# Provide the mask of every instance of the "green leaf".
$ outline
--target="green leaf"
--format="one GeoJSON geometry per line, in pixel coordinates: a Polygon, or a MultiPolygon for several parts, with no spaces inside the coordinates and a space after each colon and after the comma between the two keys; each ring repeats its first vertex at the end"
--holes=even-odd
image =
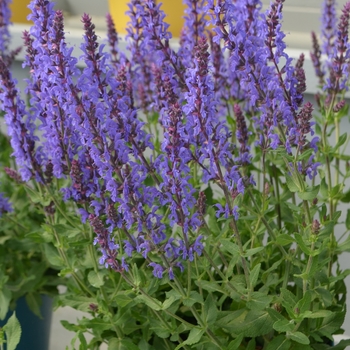
{"type": "Polygon", "coordinates": [[[219,226],[217,220],[214,208],[213,207],[209,207],[207,211],[208,215],[209,213],[208,222],[208,226],[213,233],[217,235],[219,235],[221,231],[219,226]]]}
{"type": "Polygon", "coordinates": [[[3,328],[6,335],[7,343],[7,350],[15,350],[20,341],[22,331],[21,328],[20,324],[14,312],[6,324],[3,328]]]}
{"type": "Polygon", "coordinates": [[[139,350],[138,346],[135,345],[131,340],[132,339],[121,339],[113,338],[109,340],[108,345],[108,350],[139,350]]]}
{"type": "Polygon", "coordinates": [[[348,340],[342,340],[335,346],[330,349],[334,350],[343,350],[348,349],[348,348],[350,345],[350,339],[346,339],[348,340]]]}
{"type": "Polygon", "coordinates": [[[294,235],[297,243],[298,245],[305,254],[309,255],[311,254],[311,250],[305,243],[303,238],[300,234],[296,233],[294,235]]]}
{"type": "Polygon", "coordinates": [[[211,294],[209,294],[204,304],[204,317],[207,325],[211,325],[214,324],[217,318],[218,312],[216,305],[216,303],[211,294]]]}
{"type": "Polygon", "coordinates": [[[289,350],[291,345],[291,341],[283,335],[278,335],[280,336],[274,337],[274,338],[269,344],[266,350],[289,350]]]}
{"type": "Polygon", "coordinates": [[[302,192],[298,192],[298,195],[300,199],[309,201],[312,200],[317,197],[318,192],[319,192],[320,187],[319,185],[317,186],[308,188],[304,191],[302,192]]]}
{"type": "Polygon", "coordinates": [[[259,263],[250,271],[249,280],[250,278],[250,283],[253,289],[255,287],[258,280],[260,270],[261,266],[261,263],[259,263]]]}
{"type": "Polygon", "coordinates": [[[263,310],[267,307],[269,306],[273,299],[273,296],[264,294],[265,293],[259,292],[253,292],[251,295],[250,299],[251,300],[247,301],[247,307],[252,310],[263,310]]]}
{"type": "Polygon", "coordinates": [[[129,294],[131,293],[128,291],[120,291],[122,292],[118,292],[115,298],[115,300],[116,304],[120,307],[124,307],[133,302],[134,300],[134,296],[131,297],[129,294]]]}
{"type": "Polygon", "coordinates": [[[195,284],[200,287],[210,292],[219,292],[225,295],[229,295],[228,294],[219,284],[215,282],[211,282],[203,280],[197,280],[199,281],[195,281],[195,284]]]}
{"type": "Polygon", "coordinates": [[[294,238],[290,235],[286,234],[281,234],[277,236],[276,241],[279,245],[284,246],[288,245],[294,242],[294,238]]]}
{"type": "Polygon", "coordinates": [[[288,321],[288,320],[284,318],[285,319],[277,321],[273,324],[273,328],[278,332],[284,332],[293,331],[293,330],[295,327],[295,323],[292,321],[288,321]]]}
{"type": "Polygon", "coordinates": [[[287,186],[289,190],[289,191],[294,192],[298,192],[300,190],[295,181],[290,175],[286,174],[286,180],[287,186]]]}
{"type": "Polygon", "coordinates": [[[226,350],[237,350],[240,346],[243,340],[243,334],[240,334],[237,338],[230,342],[229,346],[228,344],[228,349],[226,350]]]}
{"type": "Polygon", "coordinates": [[[43,199],[41,195],[41,194],[27,186],[25,187],[24,187],[26,192],[30,199],[33,203],[40,203],[44,200],[43,199]]]}
{"type": "Polygon", "coordinates": [[[40,318],[42,318],[40,307],[42,303],[42,301],[41,297],[39,293],[28,293],[27,295],[26,293],[25,299],[27,303],[30,310],[36,315],[40,318]]]}
{"type": "Polygon", "coordinates": [[[165,339],[170,337],[171,334],[170,333],[168,328],[164,326],[164,325],[162,322],[157,319],[152,319],[151,323],[150,321],[151,327],[150,329],[155,332],[158,337],[163,338],[165,339]]]}
{"type": "Polygon", "coordinates": [[[195,291],[191,291],[190,294],[190,296],[183,299],[183,304],[186,306],[191,307],[196,303],[204,304],[204,302],[203,298],[199,293],[195,291]]]}
{"type": "Polygon", "coordinates": [[[6,316],[9,309],[9,307],[12,295],[11,291],[6,287],[2,287],[0,290],[0,319],[3,320],[6,316]]]}
{"type": "Polygon", "coordinates": [[[58,304],[66,306],[69,306],[75,309],[80,311],[87,312],[91,311],[90,306],[90,304],[95,302],[95,300],[91,298],[83,296],[79,296],[74,294],[66,294],[58,296],[58,304]]]}
{"type": "Polygon", "coordinates": [[[292,292],[285,288],[281,288],[281,295],[282,305],[284,306],[286,305],[293,309],[294,309],[295,306],[297,302],[297,298],[296,297],[292,292]]]}
{"type": "Polygon", "coordinates": [[[350,230],[350,209],[348,209],[347,212],[345,223],[347,229],[350,230]]]}
{"type": "Polygon", "coordinates": [[[347,138],[347,133],[344,133],[344,134],[340,136],[336,145],[334,148],[334,152],[335,151],[346,142],[347,138]]]}
{"type": "Polygon", "coordinates": [[[240,310],[229,312],[229,314],[218,320],[217,319],[216,325],[225,329],[226,329],[235,334],[239,334],[243,333],[245,337],[257,337],[269,333],[272,329],[273,322],[267,311],[256,310],[240,309],[240,310]]]}
{"type": "Polygon", "coordinates": [[[88,276],[88,280],[91,285],[96,288],[99,288],[104,285],[104,276],[106,275],[107,271],[106,269],[97,272],[93,271],[93,270],[89,272],[88,276]]]}
{"type": "Polygon", "coordinates": [[[199,342],[205,331],[197,327],[193,327],[195,328],[192,328],[187,339],[182,343],[178,345],[175,349],[175,350],[179,350],[180,349],[185,345],[191,345],[195,344],[199,342]]]}
{"type": "Polygon", "coordinates": [[[261,246],[261,247],[252,248],[247,250],[243,255],[243,257],[248,257],[252,256],[261,251],[267,248],[261,246]]]}
{"type": "Polygon", "coordinates": [[[310,307],[312,299],[312,294],[310,290],[307,290],[302,299],[300,299],[297,303],[295,307],[297,309],[299,309],[299,313],[303,313],[306,311],[310,310],[310,307]]]}
{"type": "Polygon", "coordinates": [[[221,241],[222,249],[229,252],[230,253],[234,256],[236,255],[240,255],[240,251],[238,245],[227,239],[222,239],[221,241]]]}
{"type": "Polygon", "coordinates": [[[45,256],[50,264],[53,266],[58,267],[62,267],[65,265],[62,258],[61,257],[58,253],[57,250],[52,244],[48,243],[46,244],[44,244],[44,250],[45,256]]]}
{"type": "Polygon", "coordinates": [[[333,297],[329,290],[325,289],[326,288],[318,287],[320,288],[316,288],[316,292],[317,292],[322,302],[324,303],[325,307],[329,307],[333,302],[333,297]]]}
{"type": "Polygon", "coordinates": [[[169,308],[174,302],[180,299],[181,299],[181,295],[178,293],[174,291],[171,291],[166,293],[167,297],[167,299],[163,302],[162,309],[165,310],[169,308]],[[173,292],[175,293],[170,293],[173,292]]]}
{"type": "Polygon", "coordinates": [[[145,304],[152,309],[156,311],[158,311],[162,309],[162,306],[161,306],[159,301],[158,300],[151,297],[146,297],[145,295],[141,294],[142,295],[138,295],[135,299],[135,301],[140,302],[145,304]]]}
{"type": "Polygon", "coordinates": [[[322,196],[326,199],[328,199],[329,194],[328,192],[328,188],[325,178],[322,178],[320,186],[320,192],[322,196]]]}
{"type": "Polygon", "coordinates": [[[339,331],[339,330],[343,324],[345,317],[345,311],[341,312],[335,313],[333,313],[329,316],[323,319],[322,323],[317,329],[320,334],[329,338],[330,339],[332,339],[332,335],[339,331]]]}
{"type": "Polygon", "coordinates": [[[308,314],[307,318],[323,318],[330,317],[330,316],[335,313],[329,310],[319,310],[317,311],[313,311],[309,316],[308,314]]]}
{"type": "Polygon", "coordinates": [[[298,332],[288,332],[287,334],[290,338],[291,339],[301,344],[305,344],[306,345],[310,344],[309,338],[304,334],[303,333],[296,331],[298,332]]]}

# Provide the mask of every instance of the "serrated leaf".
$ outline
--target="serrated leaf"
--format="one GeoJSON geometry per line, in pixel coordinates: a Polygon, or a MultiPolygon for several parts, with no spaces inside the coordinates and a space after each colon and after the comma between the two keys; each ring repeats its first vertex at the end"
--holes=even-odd
{"type": "Polygon", "coordinates": [[[2,287],[2,289],[0,289],[0,319],[3,320],[6,316],[9,309],[9,307],[12,295],[11,291],[6,287],[2,287]]]}
{"type": "Polygon", "coordinates": [[[180,349],[185,345],[191,345],[195,344],[199,342],[205,331],[197,327],[193,327],[195,328],[192,328],[187,339],[182,343],[178,345],[175,349],[175,350],[179,350],[180,349]]]}
{"type": "Polygon", "coordinates": [[[139,350],[138,346],[137,346],[129,339],[121,339],[113,338],[109,340],[108,345],[108,350],[139,350]]]}
{"type": "Polygon", "coordinates": [[[247,307],[252,310],[263,310],[267,307],[269,306],[273,299],[274,298],[270,295],[267,295],[261,292],[253,292],[251,295],[250,299],[251,300],[247,301],[247,307]]]}
{"type": "Polygon", "coordinates": [[[290,175],[286,174],[286,183],[289,190],[289,191],[294,192],[298,192],[300,189],[299,188],[292,177],[290,175]]]}
{"type": "Polygon", "coordinates": [[[215,215],[215,210],[213,207],[209,207],[207,211],[208,215],[209,213],[208,222],[208,227],[210,227],[210,229],[214,234],[219,235],[221,231],[219,226],[217,222],[216,213],[215,215]]]}
{"type": "Polygon", "coordinates": [[[347,212],[345,223],[347,229],[350,230],[350,209],[348,209],[347,212]]]}
{"type": "Polygon", "coordinates": [[[183,300],[183,304],[186,306],[191,307],[196,303],[198,303],[203,304],[204,302],[202,295],[195,291],[191,291],[189,297],[184,298],[183,300]]]}
{"type": "Polygon", "coordinates": [[[217,318],[218,312],[216,305],[216,303],[211,294],[209,294],[204,304],[204,317],[207,325],[211,325],[214,324],[217,318]]]}
{"type": "Polygon", "coordinates": [[[287,234],[281,234],[276,237],[276,241],[279,245],[284,246],[288,245],[294,242],[294,238],[291,236],[287,234]]]}
{"type": "Polygon", "coordinates": [[[312,299],[312,294],[310,290],[307,290],[302,299],[299,300],[296,305],[295,307],[297,310],[298,308],[300,313],[304,313],[304,312],[309,310],[310,308],[311,303],[312,299]]]}
{"type": "Polygon", "coordinates": [[[332,339],[332,335],[336,333],[341,327],[344,321],[345,317],[345,311],[344,311],[340,313],[334,313],[327,317],[323,319],[322,323],[317,329],[320,334],[329,338],[330,339],[332,339]]]}
{"type": "Polygon", "coordinates": [[[159,301],[158,303],[158,300],[151,297],[146,297],[145,295],[141,294],[142,295],[138,295],[134,300],[145,304],[152,309],[156,311],[158,311],[162,309],[162,304],[161,306],[159,301]]]}
{"type": "Polygon", "coordinates": [[[97,272],[92,270],[92,271],[89,272],[88,276],[88,280],[91,285],[96,288],[99,288],[104,285],[104,276],[105,276],[107,271],[103,270],[97,272]]]}
{"type": "Polygon", "coordinates": [[[219,284],[215,282],[211,282],[202,280],[197,280],[199,281],[195,281],[195,284],[200,287],[210,292],[219,292],[225,295],[229,295],[228,294],[219,284]]]}
{"type": "Polygon", "coordinates": [[[334,148],[334,152],[335,151],[346,142],[347,138],[347,133],[345,133],[340,136],[336,145],[334,148]]]}
{"type": "Polygon", "coordinates": [[[227,239],[222,239],[220,242],[222,246],[222,249],[229,252],[230,253],[234,256],[236,255],[240,255],[240,251],[238,245],[234,243],[227,239]]]}
{"type": "Polygon", "coordinates": [[[58,254],[57,250],[52,244],[48,243],[44,245],[44,250],[45,256],[50,264],[53,266],[58,267],[63,267],[64,265],[63,260],[59,254],[58,254]]]}
{"type": "Polygon", "coordinates": [[[242,309],[230,313],[226,316],[216,321],[216,325],[237,334],[243,333],[245,337],[257,337],[269,333],[272,329],[273,322],[269,315],[266,311],[254,310],[242,309]]]}
{"type": "Polygon", "coordinates": [[[322,178],[320,186],[320,192],[322,196],[326,199],[328,199],[328,186],[327,186],[325,178],[322,178]]]}
{"type": "Polygon", "coordinates": [[[314,199],[316,198],[320,188],[320,186],[319,185],[314,187],[308,188],[304,191],[302,192],[298,192],[298,195],[300,199],[309,201],[314,199]]]}
{"type": "Polygon", "coordinates": [[[120,307],[124,307],[129,304],[133,302],[134,301],[134,297],[129,296],[130,292],[128,291],[121,291],[120,293],[119,291],[115,298],[115,300],[116,304],[120,307]]]}
{"type": "Polygon", "coordinates": [[[265,249],[267,248],[261,246],[261,247],[252,248],[247,250],[243,255],[243,257],[248,257],[252,256],[265,249]]]}
{"type": "Polygon", "coordinates": [[[319,295],[322,302],[323,300],[324,305],[327,307],[331,305],[332,305],[333,299],[333,297],[329,290],[328,290],[324,288],[318,287],[320,288],[316,288],[316,291],[319,295]]]}
{"type": "Polygon", "coordinates": [[[275,337],[274,338],[269,344],[266,350],[289,350],[291,345],[291,341],[283,335],[277,335],[279,336],[275,337]]]}
{"type": "Polygon", "coordinates": [[[171,334],[170,333],[168,328],[164,326],[164,324],[157,319],[152,319],[151,323],[151,327],[150,329],[156,333],[158,337],[163,338],[165,339],[170,337],[171,334]]]}
{"type": "Polygon", "coordinates": [[[7,345],[7,350],[15,350],[20,341],[22,330],[19,322],[16,316],[15,312],[14,312],[7,322],[5,326],[3,328],[6,335],[7,345]]]}
{"type": "Polygon", "coordinates": [[[228,346],[228,350],[237,350],[240,346],[243,340],[243,334],[240,334],[237,338],[230,342],[230,344],[228,346]]]}
{"type": "Polygon", "coordinates": [[[285,288],[281,288],[282,304],[284,306],[286,305],[293,309],[294,309],[295,306],[297,302],[297,298],[296,297],[292,292],[285,288]]]}
{"type": "Polygon", "coordinates": [[[181,298],[181,296],[180,294],[174,295],[176,294],[170,294],[167,299],[163,302],[162,309],[165,310],[169,308],[173,303],[181,298]]]}
{"type": "Polygon", "coordinates": [[[25,297],[26,302],[30,310],[36,315],[40,318],[42,318],[41,312],[40,309],[42,303],[42,299],[39,293],[27,293],[25,297]]]}
{"type": "Polygon", "coordinates": [[[297,331],[298,332],[288,332],[287,334],[290,338],[291,339],[301,344],[307,345],[310,344],[310,340],[309,339],[306,335],[302,333],[297,331]]]}
{"type": "Polygon", "coordinates": [[[311,250],[305,243],[302,236],[300,234],[296,233],[294,234],[295,238],[295,239],[298,245],[305,254],[310,255],[311,255],[311,250]]]}
{"type": "Polygon", "coordinates": [[[249,280],[250,278],[250,283],[252,287],[253,288],[254,288],[258,280],[259,275],[261,266],[261,263],[259,263],[250,271],[249,280]]]}
{"type": "Polygon", "coordinates": [[[277,321],[273,324],[273,328],[278,332],[283,332],[293,331],[293,330],[295,327],[295,323],[287,320],[287,319],[283,318],[285,319],[277,321]]]}
{"type": "Polygon", "coordinates": [[[342,340],[336,345],[331,348],[333,350],[343,350],[348,349],[348,348],[350,345],[350,339],[344,339],[342,340]]]}
{"type": "Polygon", "coordinates": [[[72,294],[66,294],[58,296],[58,303],[60,303],[65,306],[69,306],[77,310],[85,312],[89,312],[91,310],[90,308],[90,304],[94,302],[94,299],[89,298],[84,296],[80,296],[72,294]]]}
{"type": "Polygon", "coordinates": [[[333,314],[335,314],[332,311],[328,310],[319,310],[317,311],[313,311],[309,316],[308,314],[307,318],[324,318],[329,317],[333,314]]]}

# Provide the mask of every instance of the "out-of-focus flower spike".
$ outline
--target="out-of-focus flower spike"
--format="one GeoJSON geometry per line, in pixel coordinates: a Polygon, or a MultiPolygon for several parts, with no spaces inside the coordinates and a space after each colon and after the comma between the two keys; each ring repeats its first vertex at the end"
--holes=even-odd
{"type": "Polygon", "coordinates": [[[336,0],[324,0],[322,7],[322,19],[321,21],[322,25],[321,30],[322,52],[328,56],[328,57],[332,57],[334,48],[335,40],[337,33],[337,25],[336,4],[336,0]]]}
{"type": "Polygon", "coordinates": [[[314,31],[310,34],[312,35],[312,39],[313,49],[310,53],[310,55],[314,68],[317,78],[318,76],[320,86],[324,86],[324,78],[325,74],[322,68],[321,57],[322,53],[319,44],[317,37],[314,31]]]}

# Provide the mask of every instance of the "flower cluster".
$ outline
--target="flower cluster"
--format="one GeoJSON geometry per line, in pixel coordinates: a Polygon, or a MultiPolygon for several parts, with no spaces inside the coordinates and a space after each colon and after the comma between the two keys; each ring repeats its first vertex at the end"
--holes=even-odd
{"type": "MultiPolygon", "coordinates": [[[[205,237],[201,230],[205,223],[205,194],[200,187],[217,185],[226,203],[215,199],[212,206],[218,216],[239,221],[239,207],[235,199],[256,183],[250,167],[254,140],[265,150],[283,148],[288,154],[301,153],[309,146],[308,135],[312,135],[311,106],[303,103],[302,94],[306,90],[302,56],[295,66],[285,52],[284,35],[281,29],[283,0],[276,0],[264,16],[260,0],[222,1],[218,2],[185,0],[188,7],[179,51],[175,52],[170,45],[171,36],[161,6],[152,1],[132,0],[129,5],[130,22],[127,38],[130,57],[118,49],[118,38],[111,16],[107,17],[110,54],[97,41],[93,23],[88,15],[83,15],[84,38],[81,48],[85,67],[80,71],[65,38],[62,12],[53,10],[53,4],[46,0],[33,0],[30,6],[34,25],[29,32],[25,32],[26,62],[31,74],[27,87],[31,106],[26,110],[5,62],[0,62],[2,101],[14,153],[24,182],[34,178],[44,186],[49,186],[53,178],[70,178],[70,186],[62,188],[64,199],[76,201],[83,222],[89,222],[96,234],[95,242],[102,254],[100,263],[120,272],[128,269],[128,259],[135,254],[142,256],[159,279],[166,273],[173,280],[175,268],[182,271],[186,260],[192,261],[203,253],[205,237]],[[163,137],[158,144],[151,138],[149,117],[159,114],[155,132],[163,137]],[[211,16],[214,30],[209,27],[208,12],[211,16]],[[143,111],[146,121],[137,113],[143,111]],[[220,45],[222,39],[225,44],[224,51],[220,45]],[[38,125],[40,141],[35,131],[38,125]]],[[[303,165],[303,174],[313,177],[317,166],[311,154],[303,165]]],[[[232,226],[239,241],[237,228],[234,222],[232,226]]]]}

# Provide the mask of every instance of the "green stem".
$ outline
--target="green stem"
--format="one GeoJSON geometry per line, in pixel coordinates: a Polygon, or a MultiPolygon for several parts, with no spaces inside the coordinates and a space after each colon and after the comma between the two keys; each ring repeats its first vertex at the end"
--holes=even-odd
{"type": "Polygon", "coordinates": [[[205,250],[204,248],[203,250],[203,254],[208,260],[214,268],[217,273],[219,274],[223,281],[223,282],[227,283],[227,284],[232,290],[233,291],[238,293],[237,289],[230,283],[221,271],[216,265],[212,259],[205,250]]]}
{"type": "Polygon", "coordinates": [[[250,188],[248,188],[247,191],[253,203],[254,207],[257,212],[259,216],[259,219],[261,219],[269,234],[276,243],[276,245],[280,250],[285,258],[289,258],[289,255],[281,245],[277,244],[276,240],[276,236],[271,227],[265,218],[263,213],[261,212],[259,207],[252,193],[250,188]]]}

